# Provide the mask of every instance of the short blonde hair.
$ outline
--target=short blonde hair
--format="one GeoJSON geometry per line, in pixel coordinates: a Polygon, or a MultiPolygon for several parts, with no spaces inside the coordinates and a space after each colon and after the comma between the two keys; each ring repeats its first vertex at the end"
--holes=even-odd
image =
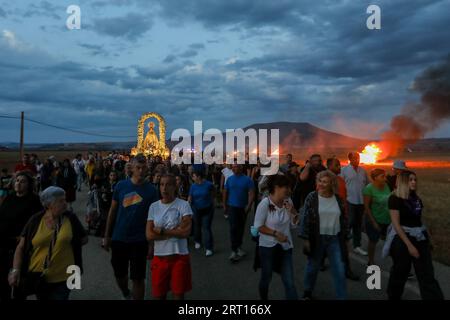
{"type": "MultiPolygon", "coordinates": [[[[407,199],[409,198],[410,191],[409,184],[409,180],[411,175],[414,175],[417,180],[417,176],[414,172],[410,171],[405,171],[403,172],[397,176],[396,181],[396,187],[394,191],[394,193],[398,198],[407,199]]],[[[417,188],[416,186],[416,190],[417,192],[417,188]]]]}
{"type": "Polygon", "coordinates": [[[328,177],[330,180],[331,190],[335,195],[337,192],[338,187],[337,184],[337,177],[334,173],[329,170],[325,170],[320,172],[319,172],[316,177],[316,182],[325,177],[328,177]]]}

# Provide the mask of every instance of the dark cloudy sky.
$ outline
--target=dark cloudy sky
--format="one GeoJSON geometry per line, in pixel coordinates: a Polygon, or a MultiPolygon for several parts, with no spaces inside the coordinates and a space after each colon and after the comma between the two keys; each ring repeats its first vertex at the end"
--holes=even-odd
{"type": "MultiPolygon", "coordinates": [[[[325,0],[304,1],[300,0],[151,0],[22,0],[18,1],[0,0],[0,115],[18,115],[22,109],[32,119],[80,130],[117,136],[135,136],[137,120],[143,112],[157,111],[167,119],[169,133],[178,127],[193,130],[193,120],[203,120],[205,128],[236,128],[259,122],[288,121],[308,122],[327,129],[357,136],[374,137],[389,125],[389,121],[406,103],[417,101],[420,97],[410,89],[412,81],[425,69],[443,60],[450,52],[450,1],[408,0],[383,1],[325,0]],[[382,12],[382,30],[368,30],[366,26],[367,8],[371,4],[380,5],[382,12]],[[81,30],[66,29],[66,7],[74,3],[81,7],[81,30]]],[[[26,142],[133,140],[129,138],[105,138],[76,134],[27,123],[26,142]]],[[[17,141],[19,134],[17,121],[0,119],[0,141],[17,141]]],[[[450,136],[450,126],[448,122],[428,136],[437,137],[450,136]]]]}

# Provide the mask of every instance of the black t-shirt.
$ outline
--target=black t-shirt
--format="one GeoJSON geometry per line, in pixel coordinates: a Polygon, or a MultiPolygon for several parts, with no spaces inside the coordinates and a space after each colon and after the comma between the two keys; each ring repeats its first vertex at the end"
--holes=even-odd
{"type": "Polygon", "coordinates": [[[387,184],[391,191],[393,191],[395,188],[396,184],[396,180],[397,176],[395,175],[388,175],[387,174],[386,179],[387,184]]]}
{"type": "Polygon", "coordinates": [[[39,212],[43,209],[38,196],[34,194],[31,194],[24,197],[17,197],[14,193],[5,198],[0,207],[0,245],[7,245],[7,243],[11,243],[11,239],[20,236],[23,228],[31,216],[39,212]]]}
{"type": "Polygon", "coordinates": [[[400,225],[408,227],[422,227],[421,215],[422,217],[423,204],[420,198],[416,194],[412,193],[407,200],[400,198],[395,195],[390,195],[388,202],[388,206],[390,210],[398,210],[400,215],[400,225]]]}

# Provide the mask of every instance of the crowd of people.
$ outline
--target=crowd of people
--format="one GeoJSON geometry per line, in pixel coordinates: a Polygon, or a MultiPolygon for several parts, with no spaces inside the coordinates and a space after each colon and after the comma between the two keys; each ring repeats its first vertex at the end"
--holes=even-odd
{"type": "Polygon", "coordinates": [[[132,156],[113,152],[105,156],[90,153],[59,162],[53,156],[41,163],[36,155],[25,155],[12,174],[2,169],[0,180],[0,300],[23,299],[34,293],[38,299],[67,300],[71,294],[66,285],[68,265],[77,265],[82,269],[81,253],[91,230],[102,239],[102,247],[111,253],[111,263],[116,281],[125,299],[142,300],[146,290],[147,261],[151,260],[150,275],[151,291],[154,299],[166,299],[169,292],[177,299],[182,299],[193,288],[189,244],[192,239],[195,250],[203,250],[206,257],[214,257],[215,250],[212,226],[217,208],[223,207],[223,213],[229,224],[230,263],[237,263],[247,255],[242,246],[248,220],[252,219],[251,236],[256,243],[253,268],[260,269],[259,293],[262,300],[268,299],[273,271],[280,274],[285,290],[286,300],[312,299],[317,277],[329,259],[337,299],[348,299],[347,280],[360,281],[351,269],[350,252],[367,257],[367,265],[376,264],[376,246],[380,239],[384,240],[383,257],[390,255],[393,263],[387,291],[388,299],[400,299],[413,264],[422,299],[443,299],[443,294],[435,278],[432,262],[430,236],[422,222],[423,203],[419,196],[416,174],[408,169],[404,161],[395,160],[390,174],[379,168],[367,172],[360,164],[359,153],[348,153],[348,165],[341,167],[340,160],[333,156],[324,162],[320,154],[312,154],[302,167],[289,154],[276,175],[268,176],[261,175],[262,164],[215,164],[173,165],[170,160],[159,157],[132,156]],[[302,237],[303,251],[307,260],[303,283],[303,295],[298,295],[293,267],[294,237],[302,237]],[[80,191],[88,194],[84,219],[87,227],[83,227],[72,208],[80,191]],[[368,236],[367,252],[362,245],[362,231],[368,236]]]}

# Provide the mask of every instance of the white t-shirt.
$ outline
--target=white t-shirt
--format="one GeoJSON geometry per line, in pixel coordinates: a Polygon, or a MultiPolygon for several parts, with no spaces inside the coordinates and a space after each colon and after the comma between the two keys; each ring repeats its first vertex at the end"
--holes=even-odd
{"type": "Polygon", "coordinates": [[[224,181],[224,185],[225,184],[228,178],[233,175],[233,171],[227,167],[226,167],[221,171],[224,177],[225,177],[224,181]]]}
{"type": "Polygon", "coordinates": [[[318,209],[320,222],[320,235],[337,235],[340,230],[340,216],[341,212],[337,201],[335,196],[328,198],[318,195],[319,201],[319,205],[318,209]]]}
{"type": "Polygon", "coordinates": [[[77,173],[75,174],[80,174],[80,169],[83,165],[83,168],[85,164],[83,160],[74,159],[72,163],[75,171],[77,173]]]}
{"type": "MultiPolygon", "coordinates": [[[[283,243],[278,242],[276,238],[273,236],[260,233],[259,242],[259,246],[266,247],[273,247],[277,244],[280,243],[284,250],[287,250],[293,248],[293,242],[290,229],[297,227],[292,222],[291,216],[286,208],[279,208],[271,201],[269,197],[265,197],[259,204],[256,211],[254,223],[254,227],[257,228],[264,226],[282,233],[288,237],[288,241],[283,243]],[[275,210],[270,212],[269,207],[269,203],[273,206],[275,210]]],[[[289,201],[292,204],[291,198],[289,201]]]]}
{"type": "MultiPolygon", "coordinates": [[[[188,202],[178,198],[176,198],[172,203],[164,204],[160,200],[151,204],[148,215],[148,221],[153,221],[155,226],[159,228],[163,228],[167,230],[176,228],[181,224],[182,218],[193,214],[190,206],[188,202]]],[[[154,245],[154,256],[165,256],[177,254],[181,255],[185,255],[189,254],[187,239],[171,238],[167,240],[155,240],[154,245]]]]}

